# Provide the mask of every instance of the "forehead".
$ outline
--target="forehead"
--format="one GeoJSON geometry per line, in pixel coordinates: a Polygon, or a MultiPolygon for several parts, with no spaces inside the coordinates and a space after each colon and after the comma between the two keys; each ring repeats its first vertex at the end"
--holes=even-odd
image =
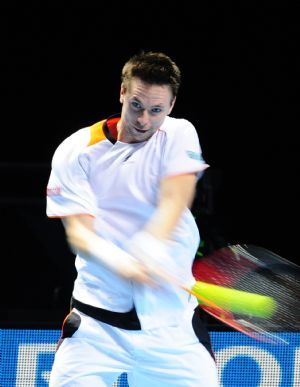
{"type": "Polygon", "coordinates": [[[129,98],[135,98],[142,102],[154,104],[170,104],[173,98],[171,88],[169,85],[163,85],[151,84],[144,82],[138,78],[133,78],[130,82],[128,86],[128,90],[127,90],[129,98]]]}

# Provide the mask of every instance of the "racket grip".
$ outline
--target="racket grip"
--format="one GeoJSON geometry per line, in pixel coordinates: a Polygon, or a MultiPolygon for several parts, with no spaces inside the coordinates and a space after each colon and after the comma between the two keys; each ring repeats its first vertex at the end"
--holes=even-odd
{"type": "Polygon", "coordinates": [[[266,318],[273,316],[276,310],[276,302],[272,297],[256,294],[216,285],[207,283],[197,280],[191,289],[196,297],[199,295],[198,301],[200,305],[206,305],[204,300],[206,299],[216,304],[220,308],[234,313],[248,315],[255,317],[266,318]]]}

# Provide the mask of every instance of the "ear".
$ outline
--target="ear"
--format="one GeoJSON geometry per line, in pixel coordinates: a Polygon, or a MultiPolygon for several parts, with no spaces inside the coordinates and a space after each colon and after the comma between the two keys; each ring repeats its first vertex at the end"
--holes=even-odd
{"type": "Polygon", "coordinates": [[[123,103],[124,101],[124,96],[126,92],[126,89],[124,84],[122,81],[120,91],[120,103],[123,103]]]}
{"type": "Polygon", "coordinates": [[[170,106],[168,114],[170,114],[173,109],[174,105],[176,101],[176,96],[175,96],[172,101],[171,104],[171,106],[170,106]]]}

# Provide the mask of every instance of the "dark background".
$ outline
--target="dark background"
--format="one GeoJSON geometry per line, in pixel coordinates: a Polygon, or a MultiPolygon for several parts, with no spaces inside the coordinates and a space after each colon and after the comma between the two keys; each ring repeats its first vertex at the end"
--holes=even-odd
{"type": "Polygon", "coordinates": [[[1,70],[1,108],[0,196],[2,255],[1,266],[2,322],[39,322],[50,318],[57,322],[67,309],[74,276],[73,257],[66,245],[60,221],[47,219],[45,213],[45,192],[53,151],[63,139],[74,131],[119,111],[119,89],[121,68],[126,60],[140,49],[164,51],[176,61],[183,73],[183,81],[173,115],[189,119],[197,127],[204,156],[211,167],[200,184],[193,209],[205,242],[204,253],[229,243],[251,243],[265,247],[299,264],[298,233],[299,158],[298,154],[299,102],[299,8],[249,1],[233,7],[230,2],[201,2],[200,7],[194,2],[129,3],[114,1],[98,7],[51,7],[1,8],[0,24],[1,70]]]}

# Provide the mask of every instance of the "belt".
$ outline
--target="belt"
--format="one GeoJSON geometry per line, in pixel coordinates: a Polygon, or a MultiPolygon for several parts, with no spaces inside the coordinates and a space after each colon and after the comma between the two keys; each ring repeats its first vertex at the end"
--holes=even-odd
{"type": "Polygon", "coordinates": [[[123,313],[119,312],[115,312],[89,305],[77,300],[73,296],[71,299],[71,308],[75,308],[81,312],[97,320],[113,326],[119,328],[127,330],[141,330],[141,326],[135,308],[134,308],[127,312],[123,313]]]}

